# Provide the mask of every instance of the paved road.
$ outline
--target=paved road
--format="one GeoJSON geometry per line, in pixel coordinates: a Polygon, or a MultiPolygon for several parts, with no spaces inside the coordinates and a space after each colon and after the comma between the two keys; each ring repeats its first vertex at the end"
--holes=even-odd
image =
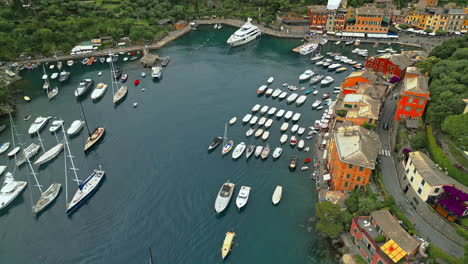
{"type": "MultiPolygon", "coordinates": [[[[397,205],[405,214],[407,218],[411,220],[421,235],[423,237],[427,240],[451,255],[458,258],[463,256],[464,252],[464,248],[460,246],[447,238],[435,229],[412,208],[402,190],[400,187],[395,164],[391,155],[381,155],[381,164],[382,176],[386,189],[395,199],[397,205]]],[[[384,105],[383,112],[381,119],[381,125],[378,130],[382,145],[383,154],[387,150],[391,150],[389,135],[389,130],[382,129],[382,125],[385,123],[391,123],[396,109],[396,100],[389,96],[384,105]]]]}

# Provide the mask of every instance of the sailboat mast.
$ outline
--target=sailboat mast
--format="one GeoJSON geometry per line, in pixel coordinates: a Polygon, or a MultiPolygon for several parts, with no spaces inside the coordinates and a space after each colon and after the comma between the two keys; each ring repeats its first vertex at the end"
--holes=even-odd
{"type": "Polygon", "coordinates": [[[41,186],[38,180],[35,172],[33,168],[30,160],[26,155],[26,154],[23,149],[23,151],[25,156],[26,156],[28,164],[31,170],[31,174],[33,175],[36,182],[36,186],[38,187],[40,192],[41,192],[42,195],[43,192],[41,186]]]}
{"type": "Polygon", "coordinates": [[[225,123],[225,128],[223,140],[225,143],[227,140],[227,123],[225,123]]]}
{"type": "Polygon", "coordinates": [[[110,67],[111,79],[111,83],[113,94],[115,94],[115,90],[116,90],[118,86],[117,85],[117,81],[115,75],[115,68],[113,63],[113,59],[110,50],[109,51],[110,67]],[[115,85],[115,89],[114,91],[114,87],[115,85]]]}
{"type": "Polygon", "coordinates": [[[62,124],[62,126],[61,126],[64,137],[64,141],[66,146],[66,151],[64,152],[68,151],[68,156],[70,159],[71,163],[71,167],[70,169],[74,172],[75,180],[79,186],[80,181],[77,175],[76,171],[78,170],[75,166],[73,161],[73,157],[71,153],[70,147],[69,146],[68,141],[66,137],[65,131],[62,124]]]}
{"type": "Polygon", "coordinates": [[[13,122],[12,118],[11,113],[7,113],[9,114],[10,122],[12,136],[12,140],[13,148],[17,147],[15,146],[14,133],[13,122]]]}
{"type": "Polygon", "coordinates": [[[87,120],[83,109],[81,101],[79,102],[82,113],[85,121],[85,126],[86,124],[87,131],[89,135],[90,138],[91,136],[91,134],[89,129],[87,120]]]}
{"type": "Polygon", "coordinates": [[[149,248],[150,260],[150,264],[153,264],[153,258],[151,248],[149,248]]]}
{"type": "Polygon", "coordinates": [[[45,147],[44,149],[42,138],[40,136],[39,130],[36,131],[38,138],[38,139],[40,143],[42,149],[45,153],[45,147]]]}
{"type": "MultiPolygon", "coordinates": [[[[67,167],[67,161],[66,163],[67,157],[67,153],[68,152],[64,151],[64,163],[65,175],[64,173],[65,179],[65,188],[66,206],[68,202],[68,184],[67,167]]],[[[64,141],[66,141],[66,136],[64,132],[64,141]]],[[[63,130],[63,123],[61,126],[63,130]]]]}

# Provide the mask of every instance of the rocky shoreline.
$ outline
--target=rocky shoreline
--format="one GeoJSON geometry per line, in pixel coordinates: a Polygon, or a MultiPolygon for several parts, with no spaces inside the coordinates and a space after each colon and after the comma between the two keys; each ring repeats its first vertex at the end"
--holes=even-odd
{"type": "Polygon", "coordinates": [[[15,95],[21,91],[16,88],[17,83],[23,79],[16,73],[18,72],[14,72],[15,76],[10,76],[7,72],[10,68],[6,65],[0,67],[0,117],[2,117],[9,114],[9,113],[13,113],[16,108],[15,95]]]}

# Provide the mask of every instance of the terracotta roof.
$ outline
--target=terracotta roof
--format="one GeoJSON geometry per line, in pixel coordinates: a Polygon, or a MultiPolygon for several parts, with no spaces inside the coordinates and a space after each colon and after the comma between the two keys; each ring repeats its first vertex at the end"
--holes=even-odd
{"type": "Polygon", "coordinates": [[[383,12],[382,9],[371,6],[364,6],[366,7],[361,7],[356,9],[356,16],[361,15],[368,15],[383,16],[383,12]]]}
{"type": "Polygon", "coordinates": [[[375,99],[382,100],[385,96],[387,92],[388,87],[387,85],[379,84],[363,83],[359,83],[357,87],[356,93],[363,94],[370,96],[370,97],[375,99]]]}
{"type": "Polygon", "coordinates": [[[405,231],[401,226],[396,218],[387,210],[379,210],[370,213],[371,217],[376,223],[388,239],[392,240],[401,248],[409,254],[413,253],[419,246],[419,242],[405,231]]]}
{"type": "Polygon", "coordinates": [[[334,133],[334,137],[340,161],[347,163],[352,164],[371,169],[375,169],[375,162],[381,148],[380,139],[376,133],[363,128],[359,126],[349,126],[347,127],[341,127],[334,133]]]}
{"type": "Polygon", "coordinates": [[[419,151],[411,152],[410,151],[409,156],[417,171],[424,179],[426,182],[432,186],[445,185],[459,185],[459,183],[443,173],[431,159],[424,153],[419,151]]]}
{"type": "Polygon", "coordinates": [[[423,75],[418,75],[420,76],[406,76],[403,80],[403,87],[402,92],[408,92],[420,94],[429,94],[428,85],[428,81],[427,77],[423,75]]]}

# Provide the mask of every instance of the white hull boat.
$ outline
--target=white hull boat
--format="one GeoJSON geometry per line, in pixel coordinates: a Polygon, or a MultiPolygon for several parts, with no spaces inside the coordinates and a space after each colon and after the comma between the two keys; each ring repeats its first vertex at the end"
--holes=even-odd
{"type": "Polygon", "coordinates": [[[286,134],[283,134],[280,139],[280,143],[283,144],[287,141],[288,137],[286,134]]]}
{"type": "Polygon", "coordinates": [[[85,121],[80,120],[77,120],[73,121],[69,128],[67,129],[67,133],[70,137],[71,136],[78,134],[84,126],[85,125],[85,121]]]}
{"type": "Polygon", "coordinates": [[[321,81],[321,85],[327,85],[331,84],[334,80],[332,77],[328,76],[327,76],[322,80],[321,81]]]}
{"type": "Polygon", "coordinates": [[[255,151],[255,153],[254,153],[256,157],[259,157],[261,155],[263,148],[263,146],[259,145],[260,146],[256,146],[255,151]]]}
{"type": "Polygon", "coordinates": [[[242,186],[240,190],[236,199],[236,205],[238,209],[239,210],[243,208],[247,203],[249,198],[251,188],[247,186],[242,186]]]}
{"type": "Polygon", "coordinates": [[[265,124],[265,128],[268,128],[266,129],[270,128],[273,122],[273,119],[268,119],[265,124]]]}
{"type": "Polygon", "coordinates": [[[5,176],[5,180],[1,189],[0,190],[0,209],[2,209],[8,206],[24,189],[27,185],[27,182],[21,181],[16,181],[13,176],[9,171],[5,176]]]}
{"type": "Polygon", "coordinates": [[[259,121],[258,120],[258,124],[260,127],[263,126],[266,122],[267,121],[266,117],[261,117],[259,121]]]}
{"type": "Polygon", "coordinates": [[[302,135],[305,131],[305,128],[303,127],[299,127],[298,132],[297,130],[298,135],[302,135]]]}
{"type": "Polygon", "coordinates": [[[288,129],[289,125],[287,122],[285,122],[281,125],[280,130],[282,132],[284,132],[288,129]]]}
{"type": "Polygon", "coordinates": [[[216,198],[214,206],[215,210],[218,214],[224,211],[227,207],[232,197],[235,188],[235,184],[228,181],[229,182],[224,183],[220,189],[216,198]]]}
{"type": "Polygon", "coordinates": [[[267,114],[270,116],[274,115],[277,109],[278,108],[273,107],[271,108],[270,109],[267,114]]]}
{"type": "Polygon", "coordinates": [[[316,100],[312,105],[312,107],[313,109],[318,107],[318,105],[319,107],[322,102],[321,100],[316,100]]]}
{"type": "Polygon", "coordinates": [[[227,41],[227,45],[228,44],[233,47],[245,44],[255,39],[261,35],[261,31],[258,27],[251,24],[252,19],[248,18],[247,22],[233,34],[231,35],[227,41]]]}
{"type": "Polygon", "coordinates": [[[261,153],[261,159],[263,160],[268,158],[270,152],[270,148],[268,144],[263,148],[263,149],[261,153]]]}
{"type": "Polygon", "coordinates": [[[270,77],[267,81],[268,84],[270,84],[274,81],[274,77],[270,77]]]}
{"type": "Polygon", "coordinates": [[[233,117],[229,120],[229,124],[232,125],[237,121],[237,117],[233,117]]]}
{"type": "Polygon", "coordinates": [[[34,163],[34,165],[40,165],[46,163],[54,158],[63,150],[64,146],[64,144],[60,143],[50,149],[39,157],[34,163]]]}
{"type": "Polygon", "coordinates": [[[270,88],[266,90],[265,95],[265,96],[269,96],[272,95],[273,91],[273,90],[274,89],[270,88]]]}
{"type": "Polygon", "coordinates": [[[107,84],[101,83],[99,83],[95,88],[91,94],[91,99],[96,100],[103,96],[106,91],[107,87],[108,87],[107,84]]]}
{"type": "Polygon", "coordinates": [[[291,129],[291,133],[294,133],[292,134],[296,133],[299,127],[297,124],[294,124],[291,129]]]}
{"type": "Polygon", "coordinates": [[[261,108],[260,113],[261,114],[263,115],[264,114],[268,111],[269,107],[265,105],[266,106],[264,106],[261,108]]]}
{"type": "Polygon", "coordinates": [[[307,70],[299,76],[299,79],[300,81],[304,81],[310,78],[314,75],[314,72],[310,70],[307,70]]]}
{"type": "Polygon", "coordinates": [[[0,175],[2,175],[5,171],[7,168],[7,166],[0,166],[0,175]]]}
{"type": "Polygon", "coordinates": [[[31,135],[35,134],[35,133],[40,131],[46,124],[51,117],[44,117],[38,116],[33,123],[29,128],[28,133],[31,135]]]}
{"type": "Polygon", "coordinates": [[[262,136],[262,140],[265,141],[268,139],[270,132],[268,131],[264,131],[263,135],[262,136]]]}
{"type": "Polygon", "coordinates": [[[263,85],[261,86],[257,89],[257,93],[259,96],[263,94],[267,90],[268,86],[267,85],[263,85]]]}
{"type": "Polygon", "coordinates": [[[301,97],[300,95],[296,101],[296,105],[299,106],[301,105],[306,101],[307,97],[306,95],[301,95],[301,97]]]}
{"type": "Polygon", "coordinates": [[[241,143],[237,145],[232,154],[232,158],[234,159],[238,159],[242,155],[246,148],[246,144],[243,142],[241,142],[241,143]]]}
{"type": "Polygon", "coordinates": [[[50,128],[49,129],[50,132],[53,133],[54,133],[63,125],[64,121],[62,120],[54,120],[51,124],[50,128]]]}
{"type": "Polygon", "coordinates": [[[249,120],[250,125],[255,125],[258,119],[258,117],[257,116],[253,116],[250,120],[250,122],[249,120]]]}
{"type": "Polygon", "coordinates": [[[283,116],[285,112],[285,110],[281,109],[276,113],[276,117],[279,118],[283,117],[283,116]]]}
{"type": "Polygon", "coordinates": [[[252,117],[252,115],[251,114],[247,114],[243,117],[242,122],[245,123],[249,122],[252,117]]]}
{"type": "Polygon", "coordinates": [[[295,122],[296,122],[300,119],[301,115],[300,113],[295,113],[292,118],[292,121],[295,122]]]}
{"type": "Polygon", "coordinates": [[[261,106],[260,104],[256,104],[252,109],[252,113],[253,111],[254,113],[258,111],[259,111],[259,110],[261,106]]]}
{"type": "Polygon", "coordinates": [[[10,148],[10,144],[9,142],[5,142],[7,143],[0,144],[0,154],[1,154],[7,150],[8,150],[9,146],[10,148]]]}
{"type": "Polygon", "coordinates": [[[272,198],[272,203],[275,205],[277,205],[280,201],[282,197],[282,186],[276,186],[276,187],[273,193],[272,198]]]}
{"type": "Polygon", "coordinates": [[[284,117],[286,121],[287,120],[288,120],[293,116],[293,112],[291,111],[287,111],[284,117]]]}
{"type": "Polygon", "coordinates": [[[298,149],[301,150],[304,148],[305,144],[304,140],[302,138],[298,143],[298,149]]]}
{"type": "Polygon", "coordinates": [[[255,137],[257,137],[257,138],[261,136],[264,132],[264,130],[260,128],[255,132],[255,137]]]}
{"type": "Polygon", "coordinates": [[[309,43],[304,45],[300,48],[299,53],[302,55],[306,55],[311,53],[317,49],[318,45],[319,44],[313,43],[309,43]]]}
{"type": "Polygon", "coordinates": [[[255,145],[248,145],[245,152],[246,152],[246,159],[249,159],[252,155],[253,154],[255,149],[255,145]]]}
{"type": "Polygon", "coordinates": [[[24,149],[23,150],[20,154],[16,162],[16,164],[18,167],[25,163],[28,160],[26,159],[31,159],[34,155],[38,154],[36,153],[40,150],[41,146],[34,143],[31,143],[29,146],[24,149]]]}
{"type": "Polygon", "coordinates": [[[279,89],[275,89],[272,95],[273,100],[274,99],[278,97],[282,92],[283,91],[279,89]]]}
{"type": "Polygon", "coordinates": [[[279,95],[279,99],[282,100],[286,98],[287,94],[287,92],[283,92],[279,95]]]}
{"type": "Polygon", "coordinates": [[[251,129],[248,129],[246,133],[246,137],[249,137],[254,133],[255,129],[253,128],[249,128],[251,129]]]}
{"type": "Polygon", "coordinates": [[[279,147],[275,148],[275,149],[272,155],[273,159],[277,159],[281,156],[282,152],[282,148],[279,147]]]}
{"type": "Polygon", "coordinates": [[[20,147],[16,147],[6,155],[8,155],[8,157],[12,157],[16,155],[18,153],[21,148],[20,147]]]}
{"type": "Polygon", "coordinates": [[[298,94],[294,93],[293,93],[289,95],[287,99],[288,104],[289,103],[293,103],[298,97],[298,94]]]}
{"type": "Polygon", "coordinates": [[[72,201],[66,206],[66,213],[69,214],[78,208],[85,200],[89,198],[101,181],[105,174],[105,171],[104,171],[100,169],[98,170],[94,170],[93,172],[84,182],[80,183],[79,187],[74,196],[73,197],[72,201]]]}

